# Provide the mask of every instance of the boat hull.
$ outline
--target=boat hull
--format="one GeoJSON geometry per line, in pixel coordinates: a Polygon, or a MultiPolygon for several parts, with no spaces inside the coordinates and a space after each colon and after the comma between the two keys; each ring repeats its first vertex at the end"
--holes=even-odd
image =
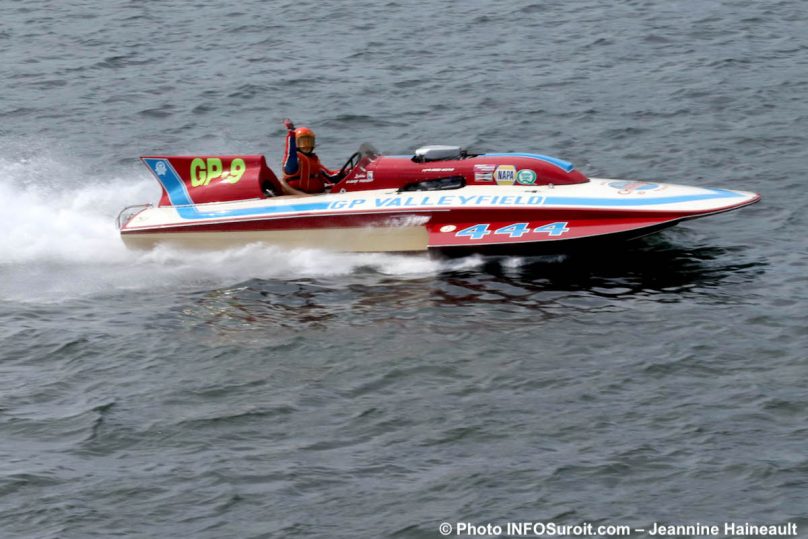
{"type": "Polygon", "coordinates": [[[425,227],[368,228],[356,228],[337,227],[315,230],[309,229],[261,230],[212,231],[197,231],[127,234],[122,236],[127,247],[134,249],[150,249],[162,244],[191,249],[222,249],[257,243],[263,243],[284,248],[304,248],[323,249],[346,252],[410,252],[425,251],[428,247],[428,234],[425,227]]]}
{"type": "Polygon", "coordinates": [[[559,186],[471,186],[453,190],[422,192],[401,192],[394,190],[381,190],[302,197],[289,196],[233,202],[147,208],[133,216],[121,227],[122,240],[132,248],[149,248],[161,242],[193,248],[213,249],[259,242],[294,248],[300,247],[359,252],[381,251],[410,252],[433,250],[465,252],[488,251],[562,250],[572,244],[611,238],[630,238],[645,235],[685,220],[732,210],[757,202],[760,197],[754,193],[622,180],[594,179],[584,184],[559,186]]]}

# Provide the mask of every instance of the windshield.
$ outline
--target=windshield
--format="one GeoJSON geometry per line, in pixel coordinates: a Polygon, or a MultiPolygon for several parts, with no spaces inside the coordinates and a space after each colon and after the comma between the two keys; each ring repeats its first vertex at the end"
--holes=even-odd
{"type": "Polygon", "coordinates": [[[362,143],[359,148],[359,152],[363,158],[374,158],[380,155],[378,151],[372,144],[368,143],[362,143]]]}

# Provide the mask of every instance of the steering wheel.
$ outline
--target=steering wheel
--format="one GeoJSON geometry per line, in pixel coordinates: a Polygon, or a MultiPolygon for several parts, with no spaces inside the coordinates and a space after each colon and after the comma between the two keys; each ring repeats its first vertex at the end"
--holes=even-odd
{"type": "Polygon", "coordinates": [[[341,180],[345,178],[358,164],[362,156],[362,152],[356,152],[350,156],[346,162],[341,168],[338,173],[337,177],[341,180]]]}

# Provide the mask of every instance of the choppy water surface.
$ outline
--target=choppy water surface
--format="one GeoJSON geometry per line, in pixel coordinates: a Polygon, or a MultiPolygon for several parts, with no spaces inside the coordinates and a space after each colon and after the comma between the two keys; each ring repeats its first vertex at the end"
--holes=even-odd
{"type": "Polygon", "coordinates": [[[795,523],[808,530],[808,336],[808,298],[805,173],[808,162],[808,11],[802,2],[578,2],[313,4],[308,2],[156,3],[123,0],[94,5],[4,2],[0,43],[0,311],[0,537],[437,537],[440,522],[486,524],[522,521],[611,523],[648,528],[653,523],[795,523]],[[133,254],[121,246],[112,220],[123,205],[155,201],[160,193],[136,157],[151,153],[264,153],[277,168],[286,115],[317,129],[323,162],[336,166],[366,140],[388,153],[403,153],[425,143],[455,143],[481,150],[537,151],[569,159],[591,176],[649,179],[762,192],[762,204],[687,224],[614,250],[556,257],[431,259],[425,257],[281,250],[258,246],[206,254],[165,249],[133,254]]]}

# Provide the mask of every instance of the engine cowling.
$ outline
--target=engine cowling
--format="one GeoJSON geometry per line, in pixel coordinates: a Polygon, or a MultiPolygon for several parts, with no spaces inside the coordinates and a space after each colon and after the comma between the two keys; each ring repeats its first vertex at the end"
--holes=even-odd
{"type": "Polygon", "coordinates": [[[537,154],[515,153],[497,153],[467,156],[458,153],[458,158],[445,158],[429,159],[434,156],[454,156],[454,147],[427,147],[414,156],[374,156],[362,160],[353,172],[333,190],[350,191],[393,188],[400,189],[419,183],[445,179],[455,181],[460,180],[466,185],[560,185],[586,183],[589,179],[567,162],[556,158],[537,154]]]}

